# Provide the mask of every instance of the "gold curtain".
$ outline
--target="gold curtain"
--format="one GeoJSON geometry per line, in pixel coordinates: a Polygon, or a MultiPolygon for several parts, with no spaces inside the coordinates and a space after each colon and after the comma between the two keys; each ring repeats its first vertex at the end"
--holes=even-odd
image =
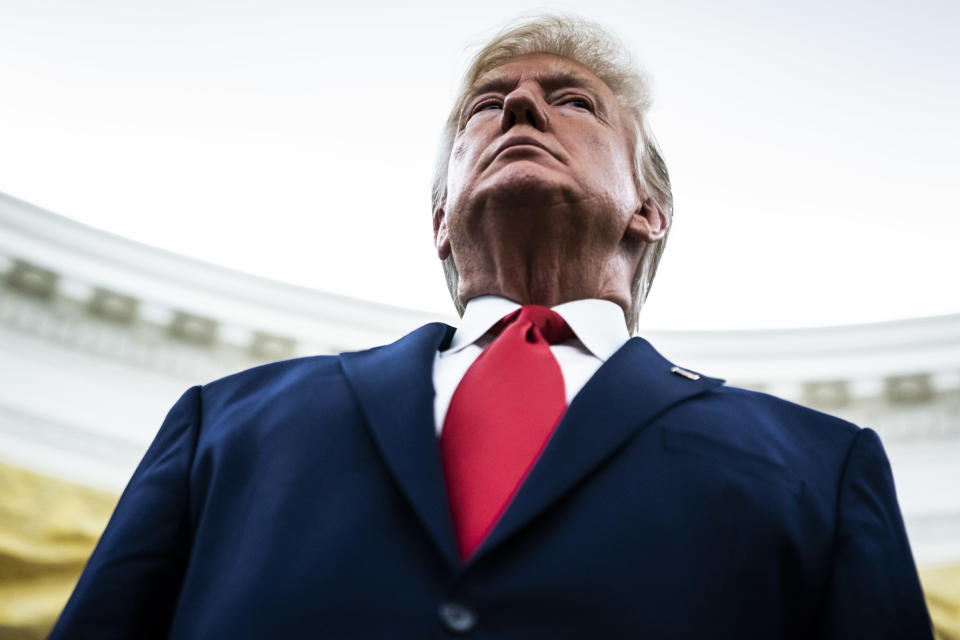
{"type": "MultiPolygon", "coordinates": [[[[66,601],[85,563],[115,506],[118,495],[90,489],[0,463],[0,640],[36,640],[45,638],[66,601]]],[[[949,566],[921,568],[921,578],[936,631],[937,640],[960,640],[960,563],[949,566]]]]}
{"type": "Polygon", "coordinates": [[[927,603],[933,621],[937,640],[960,640],[960,563],[937,567],[920,567],[920,573],[921,581],[923,585],[927,603]]]}
{"type": "Polygon", "coordinates": [[[64,605],[83,567],[117,502],[117,495],[65,482],[0,463],[0,640],[45,638],[64,605]]]}

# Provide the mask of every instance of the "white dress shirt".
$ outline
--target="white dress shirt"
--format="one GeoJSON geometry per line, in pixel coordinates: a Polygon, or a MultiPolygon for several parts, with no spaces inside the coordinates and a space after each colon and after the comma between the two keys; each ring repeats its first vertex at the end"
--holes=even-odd
{"type": "MultiPolygon", "coordinates": [[[[602,364],[627,342],[629,335],[621,307],[610,301],[595,299],[586,299],[565,303],[552,308],[564,319],[574,334],[575,338],[549,347],[559,364],[564,381],[566,399],[568,405],[602,364]]],[[[435,392],[435,415],[436,433],[440,435],[452,396],[466,371],[483,350],[495,337],[487,332],[501,319],[522,305],[501,297],[489,295],[472,299],[467,304],[460,326],[456,331],[448,349],[436,354],[433,369],[433,381],[435,392]]]]}

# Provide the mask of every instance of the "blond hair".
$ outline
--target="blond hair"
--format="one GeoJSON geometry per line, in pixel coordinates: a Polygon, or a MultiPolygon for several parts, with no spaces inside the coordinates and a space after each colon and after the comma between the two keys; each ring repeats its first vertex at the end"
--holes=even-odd
{"type": "MultiPolygon", "coordinates": [[[[626,313],[628,327],[635,332],[640,308],[648,294],[667,239],[673,212],[673,202],[668,171],[646,117],[651,102],[647,78],[623,43],[598,24],[570,16],[545,15],[522,21],[504,28],[474,56],[463,79],[453,107],[445,124],[436,162],[432,190],[432,205],[434,214],[441,209],[445,200],[448,165],[458,125],[458,117],[467,94],[479,78],[489,71],[521,56],[540,53],[560,56],[577,62],[589,69],[609,87],[633,122],[636,137],[632,142],[635,161],[635,179],[639,190],[655,200],[667,219],[667,233],[658,241],[645,245],[633,280],[631,309],[626,313]]],[[[463,314],[464,306],[458,296],[459,277],[451,254],[443,263],[448,288],[459,313],[463,314]]]]}

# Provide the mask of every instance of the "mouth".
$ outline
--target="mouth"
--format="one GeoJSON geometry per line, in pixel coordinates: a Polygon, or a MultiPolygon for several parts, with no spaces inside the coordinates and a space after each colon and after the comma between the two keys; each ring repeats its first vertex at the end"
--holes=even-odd
{"type": "Polygon", "coordinates": [[[552,156],[556,157],[548,148],[532,137],[526,136],[515,136],[504,141],[497,149],[493,157],[495,158],[505,151],[515,148],[519,149],[524,148],[528,149],[533,148],[539,149],[548,153],[552,156]]]}

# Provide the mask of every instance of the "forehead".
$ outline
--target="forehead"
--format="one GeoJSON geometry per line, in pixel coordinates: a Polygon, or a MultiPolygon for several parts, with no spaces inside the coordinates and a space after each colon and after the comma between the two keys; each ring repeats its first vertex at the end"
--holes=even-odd
{"type": "Polygon", "coordinates": [[[504,91],[511,89],[522,82],[532,79],[548,90],[555,88],[573,86],[584,88],[612,98],[613,94],[609,87],[587,67],[571,59],[551,54],[537,53],[517,57],[480,75],[469,90],[470,94],[499,90],[504,91]]]}

